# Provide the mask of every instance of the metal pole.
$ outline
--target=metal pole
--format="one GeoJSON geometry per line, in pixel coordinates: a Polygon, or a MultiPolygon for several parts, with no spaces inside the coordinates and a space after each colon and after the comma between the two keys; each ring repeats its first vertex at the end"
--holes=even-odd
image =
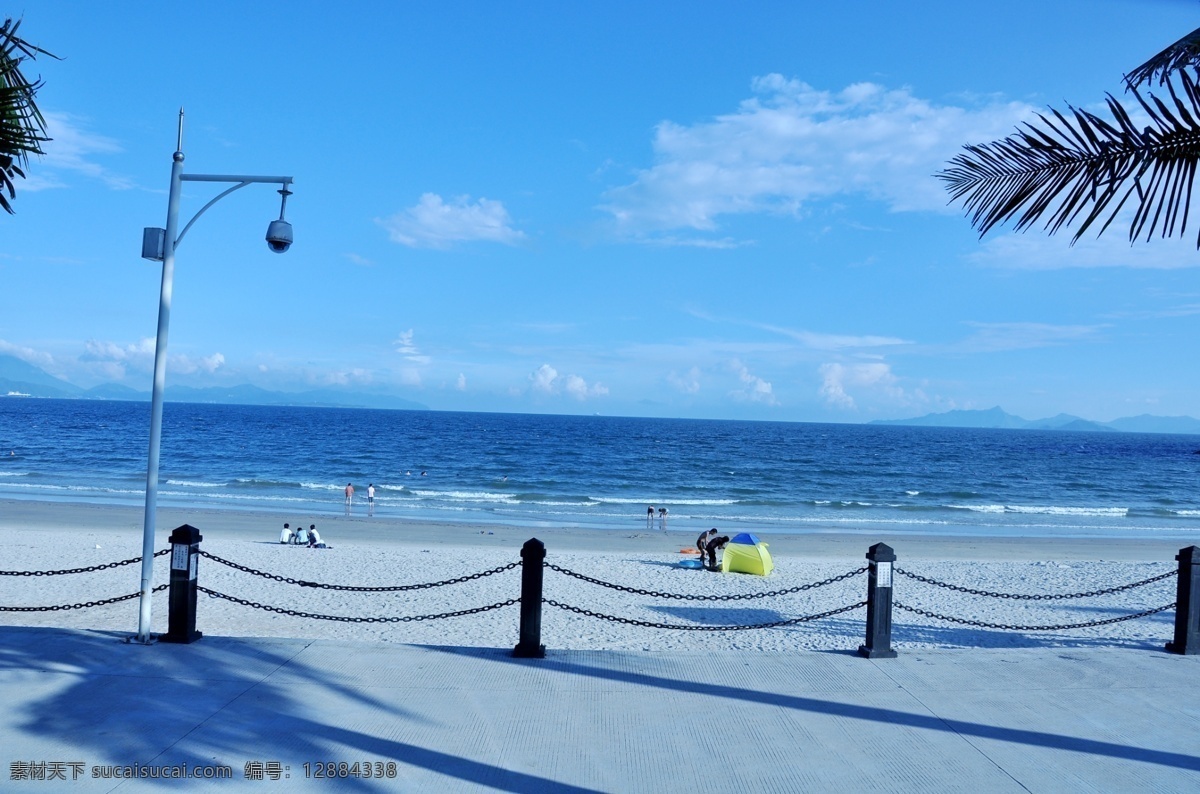
{"type": "Polygon", "coordinates": [[[175,256],[175,247],[184,156],[182,148],[183,112],[181,108],[176,151],[173,156],[165,234],[152,393],[151,422],[148,457],[141,574],[141,590],[137,641],[151,643],[153,556],[155,548],[155,526],[165,371],[175,256]]]}
{"type": "Polygon", "coordinates": [[[512,655],[517,658],[545,658],[545,646],[540,643],[544,563],[546,553],[544,544],[533,537],[524,544],[521,551],[522,565],[519,641],[512,655]]]}

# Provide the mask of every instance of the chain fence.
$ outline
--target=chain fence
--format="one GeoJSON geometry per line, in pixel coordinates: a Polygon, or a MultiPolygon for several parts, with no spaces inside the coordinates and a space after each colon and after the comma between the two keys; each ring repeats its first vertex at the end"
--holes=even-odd
{"type": "MultiPolygon", "coordinates": [[[[74,610],[106,605],[137,598],[141,595],[141,591],[106,599],[65,605],[12,607],[6,606],[0,606],[0,612],[50,612],[74,610]]],[[[152,592],[157,593],[169,588],[169,584],[162,584],[152,588],[152,592]]]]}
{"type": "Polygon", "coordinates": [[[1109,625],[1145,617],[1175,608],[1175,602],[1145,611],[1113,618],[1067,624],[1031,625],[1001,624],[943,615],[904,604],[900,602],[893,602],[893,606],[897,609],[914,613],[930,618],[972,627],[1014,631],[1060,631],[1109,625]]]}
{"type": "MultiPolygon", "coordinates": [[[[869,604],[863,600],[787,619],[714,625],[666,622],[612,614],[632,605],[613,603],[608,611],[582,607],[544,596],[540,604],[585,617],[630,626],[676,632],[716,632],[757,630],[794,626],[859,610],[869,604]]],[[[608,582],[543,560],[542,569],[614,592],[648,598],[702,604],[758,601],[797,595],[851,580],[868,572],[868,565],[817,581],[769,591],[707,594],[668,592],[608,582]]],[[[344,623],[381,624],[417,623],[468,616],[499,610],[522,603],[522,597],[509,598],[480,606],[422,614],[336,615],[264,603],[195,584],[197,592],[241,606],[290,617],[344,623]]],[[[1078,592],[1024,593],[1000,592],[948,582],[894,566],[895,575],[933,588],[973,597],[1027,603],[1047,609],[1071,601],[1112,596],[1148,587],[1178,576],[1174,569],[1138,581],[1078,592]]],[[[422,591],[474,582],[510,572],[524,564],[519,561],[452,578],[422,583],[370,586],[328,583],[285,576],[243,565],[199,549],[197,554],[236,572],[290,586],[343,593],[382,594],[422,591]]],[[[1019,632],[1053,632],[1099,627],[1145,618],[1177,608],[1174,602],[1117,616],[1074,622],[1020,623],[1002,620],[984,620],[936,611],[898,599],[891,601],[891,608],[935,621],[977,628],[1019,632]]],[[[0,612],[53,612],[88,609],[138,598],[141,591],[108,598],[48,606],[0,606],[0,612]]],[[[141,562],[141,556],[98,565],[49,571],[0,570],[0,576],[17,577],[65,576],[105,571],[141,562]]],[[[172,553],[171,547],[154,553],[155,558],[172,553]]],[[[153,587],[155,594],[168,589],[168,583],[153,587]]],[[[838,592],[849,593],[844,586],[838,592]]]]}
{"type": "MultiPolygon", "coordinates": [[[[673,593],[625,586],[597,579],[548,562],[543,562],[545,568],[583,582],[620,592],[653,598],[697,602],[730,602],[763,599],[795,594],[838,583],[866,573],[866,566],[822,580],[784,589],[756,593],[711,594],[673,593]]],[[[562,610],[588,617],[626,625],[676,631],[701,631],[708,632],[764,629],[795,625],[849,612],[866,606],[866,600],[829,610],[790,619],[747,624],[705,625],[669,623],[621,617],[563,603],[556,600],[543,598],[544,603],[562,610]]]]}
{"type": "Polygon", "coordinates": [[[302,587],[355,592],[401,592],[428,589],[473,581],[511,570],[519,566],[521,562],[515,562],[488,570],[451,579],[436,582],[388,586],[358,586],[330,584],[296,579],[265,572],[226,560],[201,550],[199,555],[218,563],[242,572],[279,582],[302,587]]]}
{"type": "Polygon", "coordinates": [[[520,603],[520,598],[507,600],[489,605],[450,612],[411,616],[386,616],[376,617],[328,615],[283,608],[267,605],[218,592],[198,585],[197,590],[211,597],[230,601],[237,604],[273,613],[296,617],[337,622],[356,623],[405,623],[458,617],[486,612],[520,603]]]}
{"type": "MultiPolygon", "coordinates": [[[[521,565],[519,561],[475,573],[435,582],[382,586],[362,586],[324,583],[283,576],[249,567],[200,550],[199,555],[236,571],[280,583],[299,587],[334,591],[381,594],[426,590],[475,581],[510,571],[521,565]]],[[[482,606],[447,612],[417,615],[391,616],[350,616],[325,614],[266,604],[220,592],[203,586],[197,586],[197,590],[211,597],[251,608],[292,617],[347,623],[382,624],[419,622],[460,617],[504,608],[520,602],[519,597],[482,606]]]]}
{"type": "MultiPolygon", "coordinates": [[[[143,558],[139,556],[120,561],[87,567],[48,571],[14,571],[0,570],[0,576],[34,576],[32,577],[67,575],[102,571],[140,562],[143,558]]],[[[160,557],[170,553],[172,549],[168,548],[152,554],[154,558],[160,557]]]]}
{"type": "MultiPolygon", "coordinates": [[[[0,606],[0,612],[52,612],[76,610],[108,605],[141,597],[141,591],[109,598],[69,604],[42,606],[0,606]]],[[[120,561],[85,567],[47,571],[0,571],[0,576],[31,577],[56,576],[89,573],[103,571],[141,562],[143,557],[139,556],[120,561]]],[[[172,549],[168,548],[152,554],[153,558],[161,557],[170,553],[172,549]]],[[[152,592],[157,593],[169,588],[168,583],[152,587],[152,592]]]]}
{"type": "MultiPolygon", "coordinates": [[[[1177,570],[1170,570],[1158,575],[1135,582],[1083,592],[1038,594],[1005,593],[967,587],[942,581],[895,567],[895,573],[930,586],[977,597],[1037,602],[1055,602],[1112,595],[1127,592],[1154,584],[1177,576],[1177,570]]],[[[895,600],[892,605],[895,609],[908,612],[932,619],[971,627],[1024,632],[1051,631],[1064,631],[1109,625],[1148,617],[1175,608],[1175,602],[1121,616],[1079,622],[1047,624],[1017,624],[985,621],[942,614],[895,600]]]]}

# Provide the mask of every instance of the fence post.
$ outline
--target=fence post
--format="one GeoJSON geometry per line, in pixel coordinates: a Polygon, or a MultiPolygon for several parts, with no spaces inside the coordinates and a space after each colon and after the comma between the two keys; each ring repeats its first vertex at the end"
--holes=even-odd
{"type": "Polygon", "coordinates": [[[1192,655],[1200,655],[1200,549],[1195,545],[1181,549],[1175,559],[1179,562],[1178,571],[1174,637],[1173,641],[1166,644],[1166,650],[1177,654],[1192,655]]]}
{"type": "Polygon", "coordinates": [[[545,658],[545,646],[540,643],[544,565],[546,553],[544,544],[535,538],[530,538],[523,546],[521,551],[522,563],[519,642],[512,653],[515,658],[545,658]]]}
{"type": "Polygon", "coordinates": [[[871,546],[866,556],[869,563],[867,605],[867,618],[865,644],[860,646],[858,650],[859,654],[870,659],[883,658],[895,658],[898,654],[891,648],[893,563],[896,559],[894,549],[883,543],[878,543],[871,546]]]}
{"type": "Polygon", "coordinates": [[[169,598],[168,632],[158,638],[162,642],[187,644],[200,639],[203,633],[196,631],[197,583],[197,570],[199,554],[199,544],[202,538],[198,529],[186,524],[174,529],[169,539],[172,545],[169,598]]]}

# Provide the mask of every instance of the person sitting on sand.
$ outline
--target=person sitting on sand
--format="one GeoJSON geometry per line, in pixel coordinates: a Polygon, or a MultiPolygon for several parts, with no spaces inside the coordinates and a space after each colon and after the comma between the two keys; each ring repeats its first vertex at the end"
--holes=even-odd
{"type": "Polygon", "coordinates": [[[293,533],[288,523],[285,523],[281,532],[279,543],[282,544],[288,544],[292,539],[293,533]]]}
{"type": "Polygon", "coordinates": [[[311,548],[318,547],[318,545],[323,545],[319,534],[315,527],[315,524],[310,525],[308,532],[308,547],[311,548]]]}
{"type": "Polygon", "coordinates": [[[706,532],[702,532],[697,539],[696,544],[699,552],[702,563],[706,552],[707,542],[718,533],[716,528],[712,528],[706,532]]]}
{"type": "Polygon", "coordinates": [[[707,543],[706,548],[708,559],[708,569],[712,571],[717,571],[716,560],[716,553],[717,549],[723,548],[730,540],[729,536],[721,536],[710,539],[707,543]]]}
{"type": "Polygon", "coordinates": [[[296,530],[296,538],[295,542],[299,545],[306,545],[308,542],[308,531],[301,525],[296,530]]]}

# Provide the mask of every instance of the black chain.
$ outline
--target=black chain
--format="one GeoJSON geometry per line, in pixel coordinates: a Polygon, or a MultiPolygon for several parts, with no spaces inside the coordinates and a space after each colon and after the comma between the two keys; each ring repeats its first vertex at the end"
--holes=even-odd
{"type": "MultiPolygon", "coordinates": [[[[0,571],[0,575],[15,576],[48,576],[86,573],[115,568],[142,561],[142,556],[126,559],[126,560],[88,567],[81,568],[47,571],[0,571]]],[[[151,556],[158,557],[170,553],[172,549],[168,548],[155,553],[151,556]]]]}
{"type": "Polygon", "coordinates": [[[241,605],[289,616],[341,622],[366,623],[402,623],[457,617],[485,612],[519,603],[520,599],[512,599],[486,606],[446,613],[412,616],[386,617],[357,617],[325,615],[305,612],[266,605],[217,592],[197,585],[197,590],[212,597],[228,600],[241,605]]]}
{"type": "MultiPolygon", "coordinates": [[[[0,612],[28,612],[63,611],[101,606],[140,597],[141,591],[108,599],[73,604],[42,607],[6,607],[0,606],[0,612]]],[[[169,587],[168,583],[153,587],[152,592],[159,592],[169,587]]]]}
{"type": "Polygon", "coordinates": [[[1073,599],[1113,594],[1133,589],[1157,582],[1176,575],[1177,571],[1173,570],[1151,578],[1137,582],[1089,592],[1066,594],[1015,594],[992,592],[968,588],[943,582],[930,578],[909,572],[897,567],[894,572],[927,584],[973,595],[1018,600],[1056,600],[1073,599]]]}
{"type": "Polygon", "coordinates": [[[824,586],[848,579],[866,572],[867,566],[828,579],[783,590],[769,592],[716,595],[677,594],[633,588],[606,582],[549,563],[543,563],[547,568],[574,578],[593,584],[624,592],[657,598],[693,601],[732,601],[756,599],[795,593],[824,586]]]}
{"type": "Polygon", "coordinates": [[[624,624],[650,628],[690,631],[727,631],[771,628],[811,621],[854,610],[866,606],[866,601],[861,602],[825,612],[787,620],[765,623],[744,625],[740,624],[711,626],[672,624],[637,620],[604,614],[561,603],[550,599],[543,599],[543,603],[586,616],[624,624]]]}
{"type": "Polygon", "coordinates": [[[996,624],[947,616],[908,606],[898,602],[892,602],[895,608],[911,612],[932,618],[968,626],[1016,631],[1053,631],[1092,627],[1112,624],[1145,617],[1171,609],[1177,606],[1175,602],[1156,608],[1125,616],[1072,624],[1040,625],[1026,625],[996,624]]]}
{"type": "Polygon", "coordinates": [[[304,587],[343,591],[368,592],[396,592],[426,589],[456,584],[482,578],[507,571],[519,566],[522,562],[517,562],[485,571],[448,580],[430,583],[375,587],[367,587],[329,584],[295,579],[261,571],[226,560],[201,550],[200,555],[219,563],[243,572],[280,582],[304,587]]]}

